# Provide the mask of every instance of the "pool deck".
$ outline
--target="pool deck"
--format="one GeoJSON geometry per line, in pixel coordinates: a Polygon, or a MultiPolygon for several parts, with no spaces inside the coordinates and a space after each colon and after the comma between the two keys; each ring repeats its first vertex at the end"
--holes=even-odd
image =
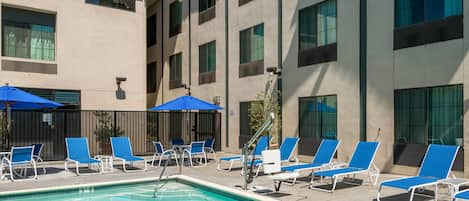
{"type": "MultiPolygon", "coordinates": [[[[158,177],[162,168],[150,167],[147,171],[143,172],[124,173],[119,169],[100,175],[89,175],[77,176],[73,173],[64,171],[63,163],[52,162],[52,163],[43,164],[47,169],[47,175],[42,175],[42,168],[38,168],[39,176],[39,180],[18,180],[14,182],[7,180],[0,181],[0,192],[53,187],[69,185],[91,184],[96,183],[127,180],[154,177],[158,177]]],[[[294,186],[283,184],[280,192],[276,193],[268,190],[259,190],[266,191],[266,195],[275,199],[288,201],[305,200],[336,201],[366,201],[375,200],[377,190],[377,186],[371,186],[366,178],[365,185],[355,186],[342,183],[338,183],[337,190],[333,193],[320,192],[308,189],[309,185],[309,179],[305,178],[300,178],[294,186]]],[[[242,184],[243,178],[240,174],[240,168],[235,168],[231,173],[221,172],[216,170],[216,162],[212,159],[206,167],[198,168],[183,167],[183,175],[218,184],[231,188],[237,188],[236,186],[242,184]]],[[[386,188],[383,193],[382,201],[403,201],[409,199],[408,195],[404,192],[386,188]]],[[[273,189],[273,182],[266,176],[259,176],[248,186],[253,187],[273,189]]],[[[440,190],[439,200],[450,200],[446,190],[443,186],[440,190]]],[[[166,175],[177,175],[178,169],[175,165],[167,168],[166,175]]],[[[381,174],[379,181],[400,177],[398,175],[381,174]]],[[[416,196],[414,201],[433,200],[432,198],[416,196]]],[[[116,163],[115,167],[121,168],[116,163]]],[[[357,178],[365,178],[361,176],[357,176],[357,178]]],[[[73,167],[69,165],[70,170],[73,167]]]]}

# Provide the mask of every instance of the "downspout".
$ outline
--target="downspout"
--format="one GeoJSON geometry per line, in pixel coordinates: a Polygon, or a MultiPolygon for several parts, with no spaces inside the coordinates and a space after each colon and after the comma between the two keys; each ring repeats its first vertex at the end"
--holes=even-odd
{"type": "Polygon", "coordinates": [[[188,29],[188,48],[189,46],[188,53],[188,62],[189,60],[188,68],[189,74],[188,72],[189,78],[189,88],[191,88],[192,78],[191,80],[192,75],[191,70],[192,63],[191,56],[191,0],[189,0],[188,3],[188,24],[189,22],[188,29]]]}
{"type": "Polygon", "coordinates": [[[160,60],[161,66],[161,81],[160,79],[161,85],[161,93],[162,103],[164,103],[164,78],[164,65],[165,61],[164,56],[164,19],[164,11],[163,6],[164,8],[164,4],[163,0],[161,0],[161,35],[161,62],[160,60]]]}
{"type": "Polygon", "coordinates": [[[229,58],[228,60],[229,52],[229,45],[228,22],[228,6],[228,0],[224,0],[225,8],[225,57],[225,132],[226,136],[225,141],[225,146],[229,148],[229,110],[230,112],[229,105],[229,72],[228,74],[229,69],[228,64],[229,66],[229,58]]]}
{"type": "Polygon", "coordinates": [[[359,33],[359,80],[360,80],[359,84],[360,90],[359,89],[360,99],[360,141],[367,141],[367,122],[367,91],[367,0],[360,0],[359,11],[360,9],[359,22],[360,20],[359,33]]]}
{"type": "MultiPolygon", "coordinates": [[[[277,49],[278,47],[277,56],[278,58],[277,65],[280,70],[282,70],[283,66],[283,42],[282,44],[283,35],[282,31],[283,27],[282,28],[283,21],[282,23],[283,17],[282,4],[282,0],[278,0],[278,30],[277,49]]],[[[278,122],[278,143],[279,145],[282,141],[283,137],[282,136],[282,108],[283,110],[282,103],[282,96],[283,84],[281,75],[280,74],[277,78],[277,88],[279,95],[278,99],[279,109],[279,117],[276,119],[280,120],[278,122]]]]}

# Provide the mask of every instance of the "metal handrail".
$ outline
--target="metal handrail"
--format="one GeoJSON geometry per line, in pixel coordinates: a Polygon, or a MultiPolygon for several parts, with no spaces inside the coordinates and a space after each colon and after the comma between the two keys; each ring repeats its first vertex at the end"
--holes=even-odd
{"type": "Polygon", "coordinates": [[[170,160],[170,158],[167,158],[164,164],[163,170],[160,173],[159,179],[156,182],[153,194],[153,198],[156,198],[157,191],[164,186],[162,185],[158,186],[158,185],[161,181],[167,167],[168,163],[170,160]]]}
{"type": "MultiPolygon", "coordinates": [[[[248,175],[248,156],[249,150],[263,133],[266,131],[271,129],[273,124],[273,120],[275,117],[274,113],[271,113],[268,118],[261,126],[246,144],[245,143],[242,150],[243,160],[243,176],[244,174],[243,189],[247,191],[247,185],[252,182],[252,175],[253,163],[255,159],[254,152],[252,157],[251,158],[251,162],[250,171],[248,175]]],[[[270,143],[270,140],[268,140],[268,143],[270,143]]]]}

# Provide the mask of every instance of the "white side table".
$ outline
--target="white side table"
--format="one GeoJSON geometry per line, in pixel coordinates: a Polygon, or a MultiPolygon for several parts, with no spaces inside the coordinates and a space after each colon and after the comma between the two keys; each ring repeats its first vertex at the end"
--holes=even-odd
{"type": "Polygon", "coordinates": [[[456,193],[459,191],[460,186],[469,184],[469,180],[465,179],[457,178],[447,178],[449,179],[444,179],[438,182],[439,184],[448,185],[448,187],[450,194],[451,197],[456,193]]]}
{"type": "Polygon", "coordinates": [[[103,164],[103,168],[104,172],[109,172],[113,171],[113,158],[112,156],[104,155],[96,155],[94,158],[98,160],[101,160],[103,164]]]}

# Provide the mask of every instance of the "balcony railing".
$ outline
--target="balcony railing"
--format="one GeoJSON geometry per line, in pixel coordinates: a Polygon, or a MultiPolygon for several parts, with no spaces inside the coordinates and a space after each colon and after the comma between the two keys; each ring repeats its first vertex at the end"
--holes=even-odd
{"type": "Polygon", "coordinates": [[[136,0],[86,0],[86,4],[87,3],[104,6],[114,8],[126,10],[135,12],[135,8],[136,0]]]}

